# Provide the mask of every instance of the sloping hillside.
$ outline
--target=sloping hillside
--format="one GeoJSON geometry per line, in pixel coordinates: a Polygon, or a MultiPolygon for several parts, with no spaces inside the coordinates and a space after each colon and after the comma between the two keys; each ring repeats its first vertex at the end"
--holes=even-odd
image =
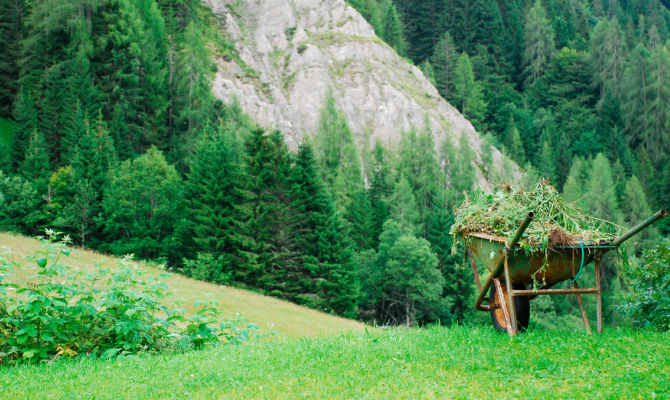
{"type": "MultiPolygon", "coordinates": [[[[172,300],[179,306],[188,310],[193,307],[194,301],[215,299],[219,304],[219,310],[226,316],[234,317],[237,313],[260,326],[263,331],[276,330],[280,336],[289,338],[326,336],[351,331],[359,331],[365,327],[362,323],[334,316],[303,307],[284,301],[243,290],[199,281],[187,278],[178,274],[170,274],[162,280],[168,285],[174,296],[172,300]]],[[[20,236],[0,232],[0,252],[7,253],[9,260],[20,262],[21,266],[8,277],[9,282],[19,282],[34,274],[38,267],[28,259],[30,254],[40,249],[40,241],[20,236]]],[[[85,270],[96,268],[96,264],[109,268],[117,265],[118,259],[91,251],[75,250],[72,254],[61,262],[71,267],[85,270]]],[[[139,268],[156,275],[164,272],[158,266],[138,263],[139,268]]]]}
{"type": "MultiPolygon", "coordinates": [[[[396,54],[394,50],[377,37],[373,29],[359,13],[341,0],[284,0],[250,1],[206,0],[220,20],[221,27],[234,41],[240,60],[219,58],[213,89],[216,96],[226,102],[236,99],[247,113],[263,127],[280,129],[294,149],[304,136],[316,132],[327,92],[331,89],[337,107],[344,112],[360,146],[365,147],[378,140],[388,147],[398,143],[403,133],[413,128],[422,129],[428,124],[436,136],[437,146],[447,138],[456,146],[461,135],[465,135],[478,156],[477,163],[481,164],[483,140],[471,123],[442,97],[419,69],[396,54]]],[[[493,148],[493,162],[500,167],[504,156],[493,148]]],[[[518,176],[518,168],[509,164],[511,176],[518,176]]],[[[479,171],[480,182],[484,175],[479,171]]]]}

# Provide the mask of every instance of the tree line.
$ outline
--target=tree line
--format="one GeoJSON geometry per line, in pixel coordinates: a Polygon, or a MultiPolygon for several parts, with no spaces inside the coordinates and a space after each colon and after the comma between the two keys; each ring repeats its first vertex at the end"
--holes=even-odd
{"type": "MultiPolygon", "coordinates": [[[[349,0],[350,4],[359,10],[388,44],[421,68],[443,97],[457,107],[491,142],[528,171],[549,178],[560,190],[566,185],[573,162],[593,158],[600,152],[606,157],[618,183],[633,178],[641,185],[648,204],[655,209],[666,206],[663,201],[670,195],[670,174],[665,166],[670,159],[670,78],[670,41],[670,13],[667,3],[657,0],[467,0],[434,0],[422,1],[400,0],[349,0]],[[397,27],[396,14],[400,17],[401,30],[397,27]]],[[[670,230],[667,224],[662,228],[666,234],[670,230]]]]}

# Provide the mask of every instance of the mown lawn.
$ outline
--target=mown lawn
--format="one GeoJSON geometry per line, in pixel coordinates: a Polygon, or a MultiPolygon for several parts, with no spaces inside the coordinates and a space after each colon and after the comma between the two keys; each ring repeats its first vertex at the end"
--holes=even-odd
{"type": "Polygon", "coordinates": [[[670,397],[670,335],[652,331],[608,330],[602,335],[587,336],[580,332],[558,332],[532,331],[512,340],[487,328],[431,327],[423,329],[398,329],[380,330],[370,333],[354,333],[325,338],[269,341],[190,352],[185,354],[143,355],[109,361],[95,360],[62,361],[49,365],[0,368],[0,399],[195,399],[372,398],[429,399],[433,398],[494,399],[554,398],[569,399],[662,399],[670,397]]]}

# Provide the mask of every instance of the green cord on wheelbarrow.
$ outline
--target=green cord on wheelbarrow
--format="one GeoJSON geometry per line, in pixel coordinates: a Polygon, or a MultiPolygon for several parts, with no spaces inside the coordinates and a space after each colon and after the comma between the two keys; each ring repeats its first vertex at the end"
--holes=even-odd
{"type": "Polygon", "coordinates": [[[582,243],[580,239],[578,239],[578,240],[580,244],[582,254],[581,259],[580,267],[577,274],[574,279],[572,279],[569,283],[571,284],[575,282],[580,275],[582,271],[582,268],[584,264],[584,248],[582,243]]]}

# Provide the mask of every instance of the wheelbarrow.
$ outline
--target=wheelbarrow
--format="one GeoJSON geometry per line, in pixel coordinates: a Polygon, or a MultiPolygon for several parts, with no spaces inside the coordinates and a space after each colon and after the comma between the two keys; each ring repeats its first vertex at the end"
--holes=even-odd
{"type": "Polygon", "coordinates": [[[604,254],[619,247],[623,242],[661,218],[667,216],[666,210],[661,210],[615,239],[596,243],[580,243],[579,245],[553,246],[546,251],[528,253],[516,245],[534,217],[534,213],[530,211],[511,240],[507,243],[505,238],[481,233],[470,233],[462,235],[479,292],[474,309],[490,312],[494,327],[499,331],[506,330],[511,337],[516,336],[519,330],[528,327],[530,309],[529,301],[539,295],[576,295],[581,314],[587,333],[592,334],[581,296],[583,294],[596,294],[597,332],[602,333],[602,307],[601,260],[604,254]],[[583,268],[593,262],[595,266],[595,288],[579,288],[576,279],[583,268]],[[482,285],[477,267],[478,263],[490,272],[482,285]],[[566,289],[550,289],[556,284],[570,279],[571,287],[566,289]],[[542,287],[535,289],[527,289],[528,285],[535,285],[539,281],[541,277],[542,287]]]}

